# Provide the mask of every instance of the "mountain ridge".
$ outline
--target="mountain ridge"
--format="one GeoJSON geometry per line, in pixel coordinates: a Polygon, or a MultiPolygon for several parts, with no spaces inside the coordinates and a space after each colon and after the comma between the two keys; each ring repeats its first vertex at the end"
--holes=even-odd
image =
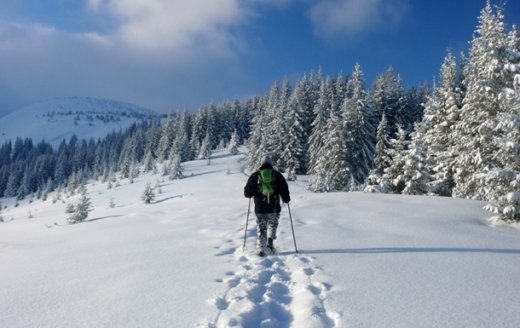
{"type": "Polygon", "coordinates": [[[75,134],[79,139],[101,138],[112,132],[128,129],[132,124],[150,120],[159,119],[162,115],[147,108],[121,101],[100,98],[75,96],[75,97],[54,98],[27,106],[0,118],[0,143],[6,143],[9,139],[13,142],[18,138],[31,138],[33,142],[37,143],[43,140],[56,148],[64,139],[67,140],[75,134]]]}

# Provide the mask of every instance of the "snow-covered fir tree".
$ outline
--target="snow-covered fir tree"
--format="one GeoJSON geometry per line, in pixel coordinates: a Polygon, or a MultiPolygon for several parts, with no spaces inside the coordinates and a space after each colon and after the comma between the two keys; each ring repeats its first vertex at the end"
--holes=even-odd
{"type": "Polygon", "coordinates": [[[416,125],[415,131],[411,135],[411,140],[409,152],[405,158],[404,177],[406,186],[402,193],[413,194],[423,194],[430,193],[443,196],[450,196],[454,185],[453,178],[453,162],[455,158],[449,148],[454,145],[455,140],[451,137],[452,129],[459,116],[462,93],[459,80],[457,79],[458,73],[456,59],[449,51],[442,65],[440,73],[441,83],[435,89],[425,106],[425,113],[422,121],[416,125]]]}
{"type": "Polygon", "coordinates": [[[287,135],[286,136],[285,147],[280,154],[281,162],[285,163],[286,166],[287,178],[291,181],[296,179],[296,174],[301,174],[305,172],[301,171],[305,161],[304,150],[305,146],[303,142],[305,140],[304,121],[304,114],[299,97],[301,95],[297,88],[290,98],[287,104],[287,109],[285,113],[285,118],[284,122],[286,126],[287,135]]]}
{"type": "Polygon", "coordinates": [[[315,181],[309,189],[316,191],[336,191],[347,190],[351,174],[347,163],[346,156],[347,156],[345,135],[342,122],[339,111],[331,111],[331,116],[328,120],[326,127],[326,133],[324,137],[323,144],[321,151],[321,156],[315,168],[318,168],[313,172],[311,181],[315,181]],[[320,185],[326,185],[326,188],[320,187],[320,185]],[[321,180],[318,184],[317,179],[321,180]],[[325,175],[323,171],[327,172],[325,175]]]}
{"type": "Polygon", "coordinates": [[[376,136],[376,152],[374,162],[374,172],[377,176],[381,176],[386,168],[390,166],[391,160],[389,153],[390,145],[389,147],[388,132],[388,122],[384,113],[383,114],[378,126],[376,136]]]}
{"type": "Polygon", "coordinates": [[[347,167],[350,173],[348,190],[356,190],[363,185],[373,165],[375,149],[375,127],[376,115],[374,107],[364,86],[364,76],[360,65],[356,64],[351,77],[347,84],[348,94],[340,108],[343,125],[345,148],[346,155],[345,158],[347,167]]]}
{"type": "Polygon", "coordinates": [[[142,165],[143,171],[144,173],[152,171],[154,167],[155,160],[153,156],[153,154],[151,150],[148,150],[146,154],[143,159],[143,163],[142,165]]]}
{"type": "Polygon", "coordinates": [[[209,131],[206,134],[206,136],[203,141],[201,145],[199,154],[198,158],[201,159],[209,159],[211,155],[212,148],[211,147],[211,137],[209,131]]]}
{"type": "Polygon", "coordinates": [[[79,202],[76,206],[74,212],[67,220],[69,223],[73,224],[83,222],[87,218],[92,206],[91,201],[87,194],[87,187],[83,184],[80,188],[80,194],[81,196],[79,202]]]}
{"type": "Polygon", "coordinates": [[[65,208],[65,212],[66,214],[70,214],[75,212],[75,205],[72,203],[67,203],[66,207],[65,208]]]}
{"type": "MultiPolygon", "coordinates": [[[[154,119],[149,125],[146,132],[146,136],[145,147],[144,152],[146,160],[150,161],[155,160],[159,156],[158,152],[162,131],[160,125],[154,119]]],[[[148,165],[145,165],[145,169],[150,168],[148,165]]]]}
{"type": "Polygon", "coordinates": [[[170,171],[169,178],[170,180],[174,180],[181,179],[183,176],[183,172],[180,155],[176,155],[171,161],[170,166],[170,171]]]}
{"type": "MultiPolygon", "coordinates": [[[[268,147],[267,139],[269,138],[269,131],[270,117],[268,111],[268,103],[265,99],[258,108],[252,121],[251,134],[248,143],[249,148],[248,165],[250,169],[255,169],[270,151],[268,147]]],[[[274,85],[271,91],[271,95],[269,98],[277,97],[277,89],[274,85]]]]}
{"type": "Polygon", "coordinates": [[[302,79],[297,82],[293,93],[289,101],[287,117],[288,133],[292,137],[289,141],[287,148],[288,154],[284,155],[294,160],[298,160],[299,164],[295,164],[295,173],[302,174],[307,173],[308,165],[308,154],[309,138],[311,131],[311,125],[314,118],[314,107],[316,104],[319,88],[319,83],[315,80],[319,79],[312,72],[309,76],[305,74],[302,79]]]}
{"type": "Polygon", "coordinates": [[[159,160],[161,162],[168,159],[175,135],[175,120],[174,116],[171,112],[167,118],[166,122],[163,128],[161,133],[161,137],[158,144],[157,157],[159,160]]]}
{"type": "Polygon", "coordinates": [[[315,176],[319,175],[317,168],[320,158],[322,158],[322,151],[324,143],[324,136],[326,133],[327,122],[330,116],[330,94],[329,92],[333,86],[331,78],[327,78],[326,80],[322,80],[319,93],[319,97],[314,108],[314,120],[311,125],[312,131],[309,140],[308,153],[309,160],[308,169],[308,173],[315,176]]]}
{"type": "Polygon", "coordinates": [[[194,154],[191,148],[190,141],[189,137],[191,133],[190,128],[191,117],[186,109],[180,114],[175,126],[175,135],[170,155],[170,157],[177,154],[180,156],[181,161],[186,161],[194,159],[194,154]]]}
{"type": "Polygon", "coordinates": [[[234,155],[238,154],[238,138],[239,140],[238,134],[236,129],[235,129],[231,137],[231,139],[228,146],[228,151],[229,149],[230,154],[234,155]]]}
{"type": "Polygon", "coordinates": [[[461,117],[455,126],[453,137],[459,141],[453,146],[453,151],[457,156],[454,176],[455,186],[452,194],[457,197],[465,197],[475,199],[486,199],[487,187],[481,179],[482,175],[486,175],[491,169],[500,166],[495,157],[495,146],[494,139],[499,136],[495,128],[498,124],[501,114],[506,108],[501,107],[499,97],[504,87],[507,87],[503,69],[507,61],[506,34],[502,7],[493,7],[489,0],[481,13],[470,51],[470,57],[467,74],[464,81],[467,89],[460,113],[461,117]]]}
{"type": "Polygon", "coordinates": [[[252,161],[250,162],[251,168],[253,168],[260,164],[264,157],[269,153],[272,157],[275,164],[277,162],[279,154],[274,152],[275,148],[279,145],[276,144],[280,137],[275,135],[276,131],[281,131],[282,126],[282,118],[278,113],[283,110],[280,101],[280,88],[275,80],[272,86],[268,96],[264,104],[263,103],[264,108],[258,112],[254,119],[259,121],[253,126],[257,133],[252,141],[256,142],[256,148],[253,155],[252,161]]]}
{"type": "MultiPolygon", "coordinates": [[[[520,124],[519,115],[520,59],[519,38],[516,28],[506,34],[503,5],[494,6],[488,0],[481,13],[471,46],[469,61],[462,55],[461,64],[457,70],[456,60],[451,54],[447,55],[441,68],[441,85],[435,88],[426,105],[424,118],[415,128],[409,148],[394,149],[392,155],[392,165],[386,169],[380,184],[385,191],[417,194],[427,192],[440,195],[486,200],[491,203],[486,207],[497,214],[497,218],[509,221],[519,221],[518,191],[520,184],[520,124]]],[[[394,147],[402,144],[394,141],[394,147]]]]}
{"type": "Polygon", "coordinates": [[[410,143],[409,150],[405,152],[403,160],[404,164],[402,175],[402,179],[404,182],[405,186],[402,192],[403,194],[418,195],[427,194],[429,191],[429,183],[431,178],[425,166],[426,151],[425,146],[415,135],[413,131],[411,135],[412,140],[410,143]]]}
{"type": "Polygon", "coordinates": [[[145,204],[149,204],[152,203],[155,197],[155,194],[154,189],[151,185],[150,183],[147,183],[143,192],[141,198],[145,204]]]}
{"type": "Polygon", "coordinates": [[[372,95],[375,108],[379,118],[383,116],[383,112],[386,116],[388,121],[388,127],[387,132],[389,137],[393,136],[397,131],[397,123],[405,124],[408,122],[403,122],[403,112],[406,107],[406,101],[404,98],[404,92],[401,77],[396,73],[392,67],[389,67],[385,73],[378,76],[375,81],[373,86],[372,95]]]}
{"type": "Polygon", "coordinates": [[[281,171],[287,171],[289,163],[287,161],[291,158],[282,156],[286,149],[289,137],[293,137],[288,134],[288,126],[287,122],[288,110],[288,105],[292,91],[288,80],[284,79],[278,99],[274,108],[272,108],[271,114],[273,119],[271,122],[272,131],[270,136],[266,136],[270,139],[270,146],[268,146],[271,155],[275,161],[276,165],[281,171]]]}
{"type": "Polygon", "coordinates": [[[490,203],[487,208],[496,214],[496,218],[510,222],[520,222],[520,95],[520,36],[515,27],[507,37],[506,63],[503,68],[505,83],[498,96],[500,111],[497,116],[497,125],[488,127],[492,130],[494,144],[496,148],[494,155],[497,165],[488,171],[481,179],[480,183],[484,184],[485,196],[490,203]]]}
{"type": "Polygon", "coordinates": [[[391,146],[389,154],[391,161],[391,165],[385,169],[380,181],[381,191],[388,193],[401,193],[406,186],[406,181],[404,175],[404,170],[406,163],[407,150],[409,141],[407,139],[407,134],[405,129],[400,125],[398,125],[397,138],[389,140],[391,146]]]}

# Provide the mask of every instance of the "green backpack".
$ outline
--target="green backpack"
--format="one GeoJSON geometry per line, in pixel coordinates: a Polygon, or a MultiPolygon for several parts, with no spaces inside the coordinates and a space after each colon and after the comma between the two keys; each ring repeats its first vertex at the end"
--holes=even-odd
{"type": "Polygon", "coordinates": [[[269,203],[269,199],[272,194],[273,196],[274,190],[274,184],[275,178],[273,173],[273,169],[269,168],[267,168],[259,171],[258,182],[259,188],[260,186],[260,191],[263,195],[267,197],[269,203]]]}

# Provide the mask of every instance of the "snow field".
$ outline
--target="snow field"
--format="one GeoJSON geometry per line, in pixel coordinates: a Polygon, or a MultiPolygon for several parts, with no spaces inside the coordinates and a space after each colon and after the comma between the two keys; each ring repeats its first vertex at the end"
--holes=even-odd
{"type": "Polygon", "coordinates": [[[53,193],[46,202],[24,200],[15,208],[13,199],[2,199],[2,216],[6,222],[0,223],[0,327],[283,327],[483,327],[517,327],[520,320],[518,293],[520,270],[520,233],[514,226],[489,226],[482,202],[444,198],[356,193],[313,194],[305,190],[306,176],[290,184],[293,221],[300,254],[295,254],[287,207],[283,207],[276,246],[279,254],[261,259],[254,254],[256,227],[254,214],[250,213],[246,248],[242,249],[248,202],[242,195],[247,176],[244,155],[230,156],[225,150],[214,153],[209,166],[205,160],[184,163],[185,179],[172,181],[157,175],[145,175],[108,190],[105,183],[95,182],[86,186],[94,208],[86,222],[70,225],[66,223],[65,204],[77,200],[79,196],[52,204],[53,193]],[[159,178],[162,190],[148,206],[140,198],[146,183],[154,185],[159,178]],[[112,198],[116,207],[108,206],[112,198]]]}

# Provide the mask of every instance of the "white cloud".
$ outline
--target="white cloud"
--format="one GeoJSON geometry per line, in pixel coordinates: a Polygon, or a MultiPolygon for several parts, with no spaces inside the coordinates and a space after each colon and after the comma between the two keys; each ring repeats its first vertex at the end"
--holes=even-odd
{"type": "Polygon", "coordinates": [[[100,8],[100,4],[101,6],[103,0],[87,0],[87,8],[91,10],[97,10],[100,8]]]}
{"type": "Polygon", "coordinates": [[[352,38],[364,33],[398,25],[406,15],[408,11],[408,0],[323,0],[312,6],[309,12],[309,16],[314,27],[314,31],[318,36],[326,38],[343,37],[348,37],[352,38]]]}
{"type": "Polygon", "coordinates": [[[233,44],[235,40],[230,32],[231,28],[242,22],[245,11],[241,6],[239,0],[143,0],[88,0],[88,8],[92,9],[98,14],[104,14],[117,23],[113,30],[99,35],[115,44],[127,46],[144,52],[148,51],[157,53],[166,52],[173,56],[186,55],[195,50],[204,51],[220,55],[228,55],[233,52],[233,44]]]}
{"type": "Polygon", "coordinates": [[[249,41],[236,36],[235,29],[254,22],[258,8],[277,7],[290,4],[292,0],[84,0],[81,12],[74,12],[80,21],[81,30],[67,30],[67,25],[47,26],[39,22],[27,23],[15,23],[0,19],[0,113],[17,109],[17,107],[48,98],[74,95],[95,96],[119,99],[165,111],[185,106],[193,109],[212,100],[218,101],[225,97],[240,96],[244,93],[250,93],[254,80],[244,74],[240,56],[252,50],[247,47],[249,41]]]}
{"type": "Polygon", "coordinates": [[[170,110],[182,106],[195,107],[211,99],[222,99],[225,90],[223,80],[232,80],[239,73],[234,63],[241,45],[230,30],[241,23],[250,8],[242,8],[239,0],[87,0],[84,15],[101,27],[94,25],[87,32],[79,33],[37,23],[26,24],[14,23],[0,20],[0,95],[0,111],[13,110],[17,108],[5,108],[18,100],[20,105],[53,97],[77,95],[99,96],[129,101],[160,110],[170,110]]]}

